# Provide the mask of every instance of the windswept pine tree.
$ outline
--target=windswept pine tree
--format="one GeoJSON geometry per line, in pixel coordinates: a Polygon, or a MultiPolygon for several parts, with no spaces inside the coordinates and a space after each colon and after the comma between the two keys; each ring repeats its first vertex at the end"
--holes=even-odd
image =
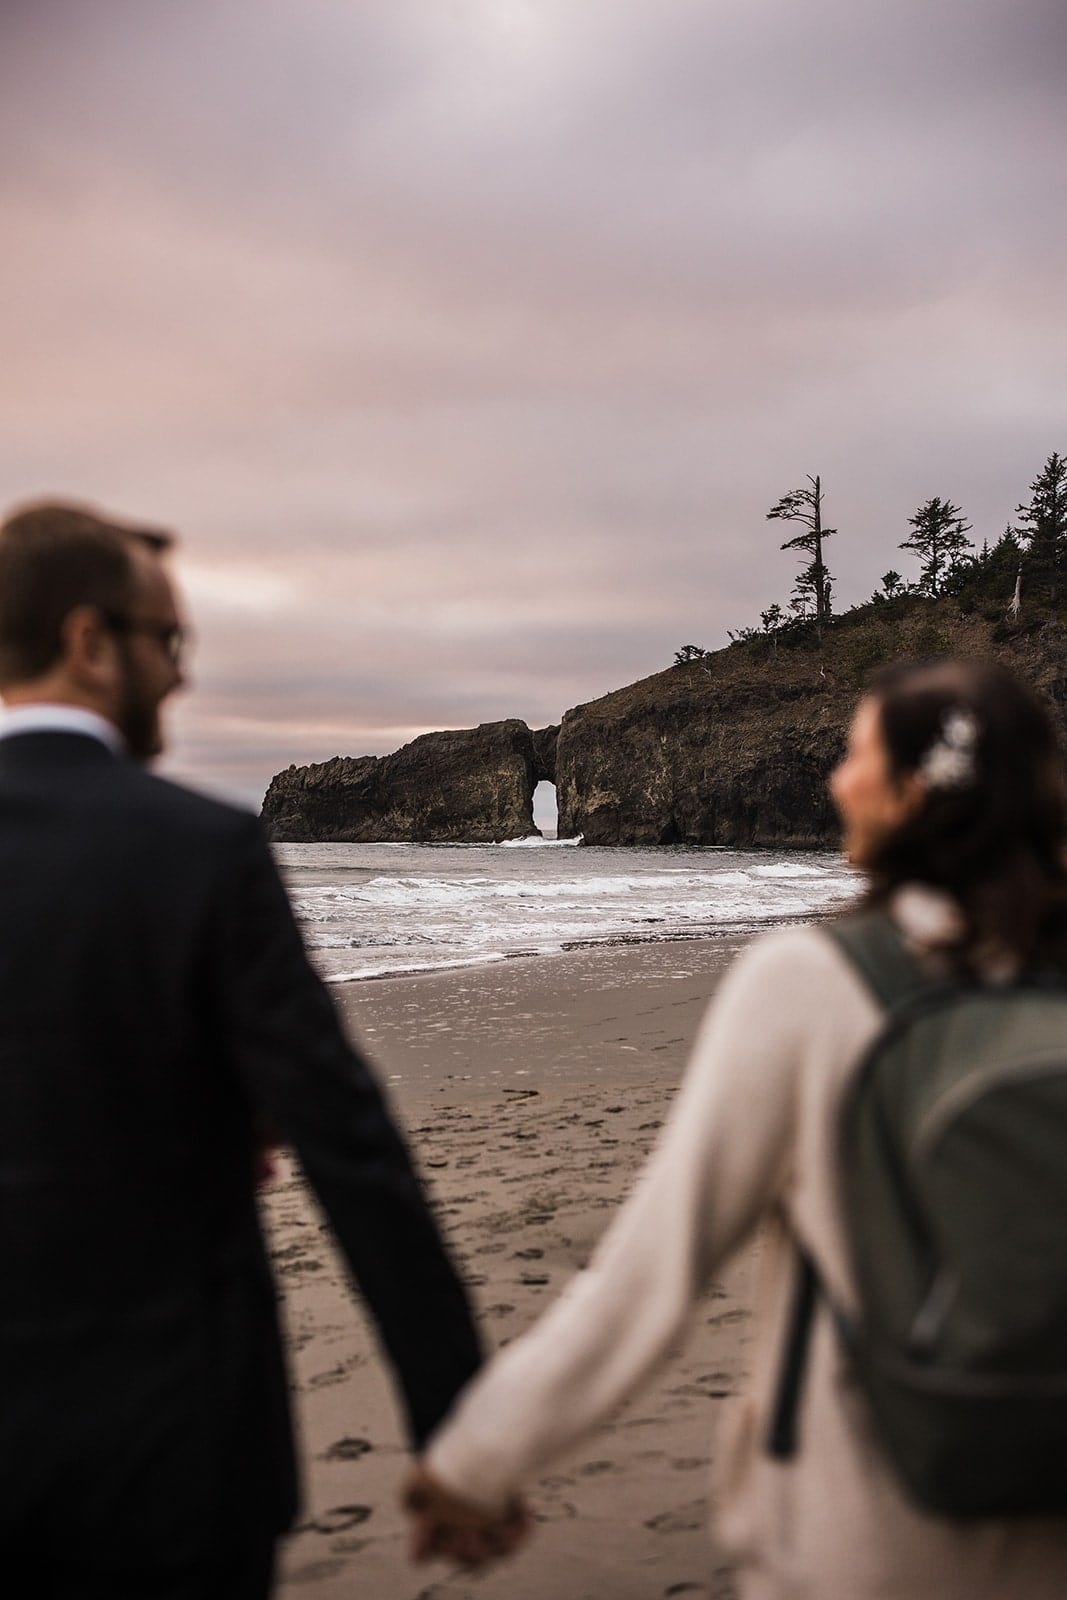
{"type": "Polygon", "coordinates": [[[795,489],[784,494],[766,514],[767,520],[782,520],[799,524],[804,531],[782,544],[781,550],[799,550],[811,558],[798,574],[794,588],[793,608],[801,615],[813,613],[821,635],[822,626],[831,618],[832,576],[823,561],[822,542],[838,531],[823,526],[821,478],[808,476],[809,487],[795,489]]]}
{"type": "Polygon", "coordinates": [[[908,522],[914,531],[909,539],[902,542],[899,548],[915,552],[920,557],[921,567],[918,587],[924,593],[934,598],[945,592],[946,585],[958,570],[973,548],[967,534],[972,525],[965,523],[959,507],[939,497],[933,497],[920,506],[908,522]]]}
{"type": "Polygon", "coordinates": [[[1054,451],[1048,458],[1042,471],[1030,486],[1031,502],[1018,505],[1015,512],[1019,520],[1013,531],[1025,546],[1033,559],[1053,567],[1061,565],[1067,552],[1067,460],[1054,451]]]}
{"type": "Polygon", "coordinates": [[[771,640],[773,656],[777,660],[778,650],[777,631],[786,623],[786,617],[781,605],[776,602],[760,613],[760,618],[763,634],[771,640]]]}

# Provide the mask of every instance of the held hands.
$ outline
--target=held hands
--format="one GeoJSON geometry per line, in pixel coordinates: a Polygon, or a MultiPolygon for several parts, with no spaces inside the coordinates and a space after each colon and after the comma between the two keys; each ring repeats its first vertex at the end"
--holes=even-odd
{"type": "Polygon", "coordinates": [[[417,1464],[402,1490],[403,1504],[414,1519],[411,1546],[412,1560],[423,1562],[439,1557],[449,1559],[470,1570],[477,1569],[512,1553],[530,1532],[531,1520],[524,1504],[514,1499],[498,1512],[487,1512],[447,1490],[422,1464],[417,1464]]]}

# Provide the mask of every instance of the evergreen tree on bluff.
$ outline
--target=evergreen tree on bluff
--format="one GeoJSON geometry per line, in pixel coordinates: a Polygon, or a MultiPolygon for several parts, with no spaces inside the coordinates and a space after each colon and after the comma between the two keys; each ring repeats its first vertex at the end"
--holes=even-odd
{"type": "Polygon", "coordinates": [[[1012,531],[1023,541],[1032,557],[1051,566],[1059,566],[1067,550],[1067,461],[1055,451],[1047,460],[1042,471],[1030,486],[1032,500],[1015,508],[1020,521],[1012,531]]]}
{"type": "Polygon", "coordinates": [[[821,636],[822,625],[830,620],[832,577],[823,560],[822,543],[838,530],[822,526],[822,494],[820,476],[808,476],[809,488],[799,488],[784,494],[766,514],[767,520],[777,519],[800,524],[803,531],[781,545],[782,550],[799,550],[812,557],[797,576],[794,592],[801,610],[812,607],[821,636]]]}
{"type": "Polygon", "coordinates": [[[920,506],[908,522],[915,532],[898,548],[914,551],[922,563],[918,587],[925,594],[935,597],[943,593],[947,582],[973,547],[966,536],[971,526],[965,523],[959,507],[939,497],[933,497],[920,506]]]}

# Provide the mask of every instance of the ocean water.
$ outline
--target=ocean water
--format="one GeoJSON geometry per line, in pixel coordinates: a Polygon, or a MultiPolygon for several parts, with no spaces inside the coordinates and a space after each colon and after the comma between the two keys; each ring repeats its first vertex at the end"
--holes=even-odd
{"type": "Polygon", "coordinates": [[[280,845],[274,849],[312,958],[327,981],[337,983],[465,967],[595,945],[719,936],[795,921],[825,913],[857,896],[858,880],[837,854],[739,851],[711,848],[576,847],[576,841],[531,839],[498,845],[280,845]]]}

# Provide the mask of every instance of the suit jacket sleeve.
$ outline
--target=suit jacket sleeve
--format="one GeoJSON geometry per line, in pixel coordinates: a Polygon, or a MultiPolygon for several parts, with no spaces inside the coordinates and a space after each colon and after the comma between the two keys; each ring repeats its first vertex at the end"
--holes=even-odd
{"type": "Polygon", "coordinates": [[[346,1040],[326,988],[310,966],[285,891],[258,823],[249,817],[248,833],[238,852],[219,918],[222,931],[214,972],[228,1050],[251,1099],[294,1147],[373,1315],[404,1392],[413,1440],[421,1444],[480,1362],[479,1347],[469,1308],[400,1136],[368,1064],[346,1040]]]}

